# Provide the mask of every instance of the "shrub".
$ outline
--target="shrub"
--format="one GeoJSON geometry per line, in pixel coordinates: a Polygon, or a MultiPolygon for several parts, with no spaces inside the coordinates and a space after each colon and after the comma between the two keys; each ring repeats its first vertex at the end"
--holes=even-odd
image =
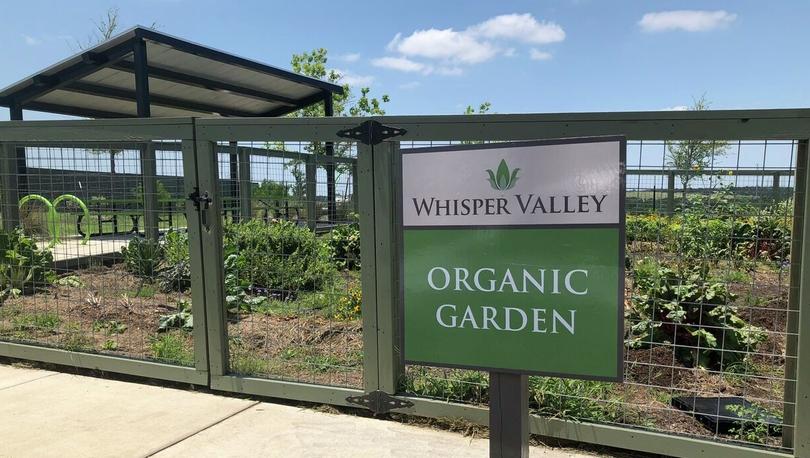
{"type": "Polygon", "coordinates": [[[244,222],[228,224],[225,229],[225,256],[232,259],[226,265],[226,274],[235,275],[235,283],[242,287],[247,287],[254,291],[262,291],[268,296],[280,295],[282,299],[295,292],[312,290],[333,280],[336,271],[329,261],[329,249],[312,232],[289,221],[274,221],[268,225],[258,219],[244,222]]]}
{"type": "Polygon", "coordinates": [[[337,267],[341,269],[358,269],[361,267],[360,260],[360,236],[359,225],[356,223],[345,225],[341,225],[332,230],[327,240],[331,253],[333,259],[337,267]]]}
{"type": "Polygon", "coordinates": [[[126,247],[122,247],[121,251],[123,255],[126,268],[134,275],[143,278],[152,278],[157,274],[159,266],[163,259],[163,248],[158,242],[139,237],[132,239],[126,247]]]}
{"type": "Polygon", "coordinates": [[[341,296],[338,300],[334,312],[334,318],[341,320],[353,320],[361,318],[362,294],[362,290],[359,285],[352,285],[348,290],[346,295],[341,296]]]}
{"type": "Polygon", "coordinates": [[[0,301],[9,296],[31,293],[49,284],[55,279],[55,275],[51,268],[53,257],[49,250],[39,249],[34,240],[26,236],[20,228],[9,232],[0,230],[0,276],[0,301]]]}
{"type": "Polygon", "coordinates": [[[160,242],[164,255],[164,259],[157,272],[160,289],[165,292],[176,291],[184,291],[191,287],[191,272],[188,237],[187,233],[174,230],[169,230],[160,242]]]}
{"type": "Polygon", "coordinates": [[[736,307],[732,305],[736,297],[724,283],[706,281],[708,270],[699,268],[673,270],[648,258],[639,262],[633,271],[635,292],[632,297],[632,310],[629,315],[633,321],[632,335],[627,343],[632,347],[637,348],[654,343],[674,344],[676,357],[687,366],[697,366],[722,370],[743,361],[748,352],[754,351],[767,336],[763,329],[749,324],[738,315],[736,307]]]}
{"type": "Polygon", "coordinates": [[[656,242],[664,240],[667,235],[667,230],[669,226],[669,218],[655,214],[650,214],[646,215],[626,215],[626,237],[628,242],[636,241],[643,242],[656,242]]]}

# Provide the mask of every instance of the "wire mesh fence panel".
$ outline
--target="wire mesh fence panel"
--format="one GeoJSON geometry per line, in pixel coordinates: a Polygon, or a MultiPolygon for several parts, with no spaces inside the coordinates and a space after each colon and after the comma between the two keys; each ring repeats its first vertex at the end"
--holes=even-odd
{"type": "MultiPolygon", "coordinates": [[[[785,369],[796,359],[788,342],[794,337],[787,322],[798,318],[788,302],[789,294],[798,141],[627,141],[626,209],[625,376],[624,384],[530,376],[530,409],[538,415],[638,428],[791,451],[790,438],[783,444],[782,432],[792,427],[792,402],[785,392],[791,390],[796,376],[785,369]]],[[[400,380],[399,392],[456,402],[483,405],[488,403],[488,373],[478,371],[407,365],[400,380]]],[[[459,142],[415,142],[400,142],[401,148],[446,145],[459,142]]]]}
{"type": "Polygon", "coordinates": [[[187,366],[194,365],[191,309],[189,251],[183,190],[184,174],[179,142],[127,143],[73,143],[6,143],[6,151],[13,151],[14,159],[8,160],[1,177],[3,228],[0,234],[0,250],[4,255],[0,269],[0,341],[25,343],[83,352],[107,354],[187,366]],[[158,171],[152,182],[144,176],[144,168],[158,171]],[[149,233],[150,221],[156,221],[157,234],[149,233]]]}
{"type": "Polygon", "coordinates": [[[220,143],[217,150],[221,193],[232,203],[224,208],[224,266],[225,304],[228,320],[229,369],[232,374],[345,387],[363,387],[363,349],[362,345],[359,226],[355,208],[354,177],[356,150],[352,143],[277,142],[273,143],[241,141],[237,143],[220,143]],[[327,148],[334,152],[334,160],[326,156],[327,148]]]}

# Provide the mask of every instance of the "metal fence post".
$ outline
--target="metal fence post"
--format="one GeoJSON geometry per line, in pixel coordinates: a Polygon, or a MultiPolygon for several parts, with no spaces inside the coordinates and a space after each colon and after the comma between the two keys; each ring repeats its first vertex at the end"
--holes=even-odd
{"type": "Polygon", "coordinates": [[[306,158],[305,167],[305,171],[307,214],[307,224],[310,230],[315,231],[317,224],[317,168],[314,155],[311,155],[306,158]]]}
{"type": "MultiPolygon", "coordinates": [[[[195,325],[193,329],[195,368],[199,371],[207,373],[209,368],[208,363],[207,326],[205,300],[205,280],[203,264],[205,259],[202,241],[202,229],[200,219],[200,214],[191,200],[186,198],[184,207],[186,216],[189,246],[189,263],[191,274],[192,311],[195,325]]],[[[182,155],[184,175],[183,179],[185,196],[189,196],[199,189],[197,166],[197,156],[194,142],[190,140],[182,140],[182,155]]]]}
{"type": "Polygon", "coordinates": [[[19,193],[17,169],[17,156],[16,149],[9,144],[3,142],[0,146],[0,183],[2,186],[2,223],[4,231],[10,231],[19,225],[20,220],[18,203],[20,198],[19,193]]]}
{"type": "Polygon", "coordinates": [[[379,384],[377,320],[377,275],[375,229],[374,160],[371,147],[363,144],[358,144],[357,176],[358,180],[359,193],[356,198],[359,208],[359,220],[362,268],[361,273],[362,301],[362,315],[364,367],[364,392],[372,392],[378,390],[379,384]]]}
{"type": "Polygon", "coordinates": [[[668,180],[667,185],[667,215],[674,215],[675,205],[675,171],[669,171],[667,175],[668,180]]]}
{"type": "Polygon", "coordinates": [[[810,231],[806,230],[810,222],[810,199],[806,199],[810,191],[810,181],[806,175],[808,171],[808,140],[802,140],[799,144],[799,159],[803,158],[803,170],[796,169],[797,183],[796,194],[802,193],[803,207],[801,218],[802,229],[801,234],[801,272],[798,278],[798,310],[791,310],[794,324],[790,324],[788,330],[789,335],[795,336],[795,393],[793,441],[794,453],[796,457],[803,458],[810,457],[810,382],[810,326],[810,266],[806,261],[810,256],[810,231]],[[802,187],[798,188],[798,178],[800,174],[804,177],[802,187]]]}
{"type": "Polygon", "coordinates": [[[399,173],[401,160],[399,142],[382,142],[374,147],[374,189],[377,289],[377,329],[380,390],[389,393],[396,393],[402,372],[398,344],[398,339],[399,265],[399,253],[397,249],[400,245],[399,234],[399,214],[396,210],[398,195],[397,191],[401,177],[399,173]]]}
{"type": "Polygon", "coordinates": [[[796,160],[795,183],[794,187],[795,191],[790,251],[791,257],[788,303],[788,311],[786,319],[785,358],[785,377],[783,415],[783,427],[782,441],[783,447],[793,447],[794,431],[793,426],[795,419],[796,374],[798,342],[798,328],[800,304],[799,300],[803,252],[802,245],[803,241],[805,205],[806,195],[804,191],[807,184],[808,149],[807,141],[800,141],[797,148],[796,160]]]}
{"type": "Polygon", "coordinates": [[[200,212],[200,238],[203,252],[202,260],[204,276],[202,285],[205,296],[205,314],[207,325],[207,334],[209,369],[211,376],[219,376],[227,374],[229,361],[229,350],[227,332],[227,311],[225,305],[222,200],[224,195],[221,191],[218,178],[218,157],[215,143],[207,141],[196,141],[198,185],[200,193],[208,193],[211,200],[209,208],[200,212]]]}
{"type": "Polygon", "coordinates": [[[238,187],[238,191],[240,202],[240,220],[246,220],[252,218],[252,214],[251,191],[252,193],[251,177],[250,150],[236,146],[238,153],[238,165],[239,169],[238,178],[239,182],[238,187]]]}
{"type": "Polygon", "coordinates": [[[141,147],[141,168],[143,180],[144,216],[144,227],[146,239],[157,240],[159,237],[159,221],[158,206],[157,183],[157,165],[154,145],[148,143],[141,147]]]}

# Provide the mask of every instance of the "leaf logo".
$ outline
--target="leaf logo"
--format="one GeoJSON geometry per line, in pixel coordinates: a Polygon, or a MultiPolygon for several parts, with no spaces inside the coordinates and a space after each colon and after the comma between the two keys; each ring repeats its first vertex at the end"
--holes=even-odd
{"type": "Polygon", "coordinates": [[[486,169],[489,176],[488,180],[492,188],[499,191],[504,191],[512,189],[515,185],[518,179],[518,173],[521,168],[516,168],[510,172],[510,171],[504,159],[502,159],[499,164],[496,172],[494,172],[490,169],[486,169]]]}

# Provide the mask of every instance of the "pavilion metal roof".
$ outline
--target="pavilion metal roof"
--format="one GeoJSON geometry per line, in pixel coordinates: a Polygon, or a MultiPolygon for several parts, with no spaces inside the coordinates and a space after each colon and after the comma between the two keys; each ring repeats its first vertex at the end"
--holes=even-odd
{"type": "Polygon", "coordinates": [[[143,91],[135,82],[140,71],[136,63],[144,61],[148,84],[139,86],[148,88],[148,117],[198,116],[280,116],[312,104],[330,99],[333,93],[342,93],[342,87],[187,41],[143,27],[138,26],[43,70],[0,91],[0,106],[94,118],[139,117],[138,100],[143,91]],[[145,49],[146,59],[140,60],[136,55],[145,49]]]}

